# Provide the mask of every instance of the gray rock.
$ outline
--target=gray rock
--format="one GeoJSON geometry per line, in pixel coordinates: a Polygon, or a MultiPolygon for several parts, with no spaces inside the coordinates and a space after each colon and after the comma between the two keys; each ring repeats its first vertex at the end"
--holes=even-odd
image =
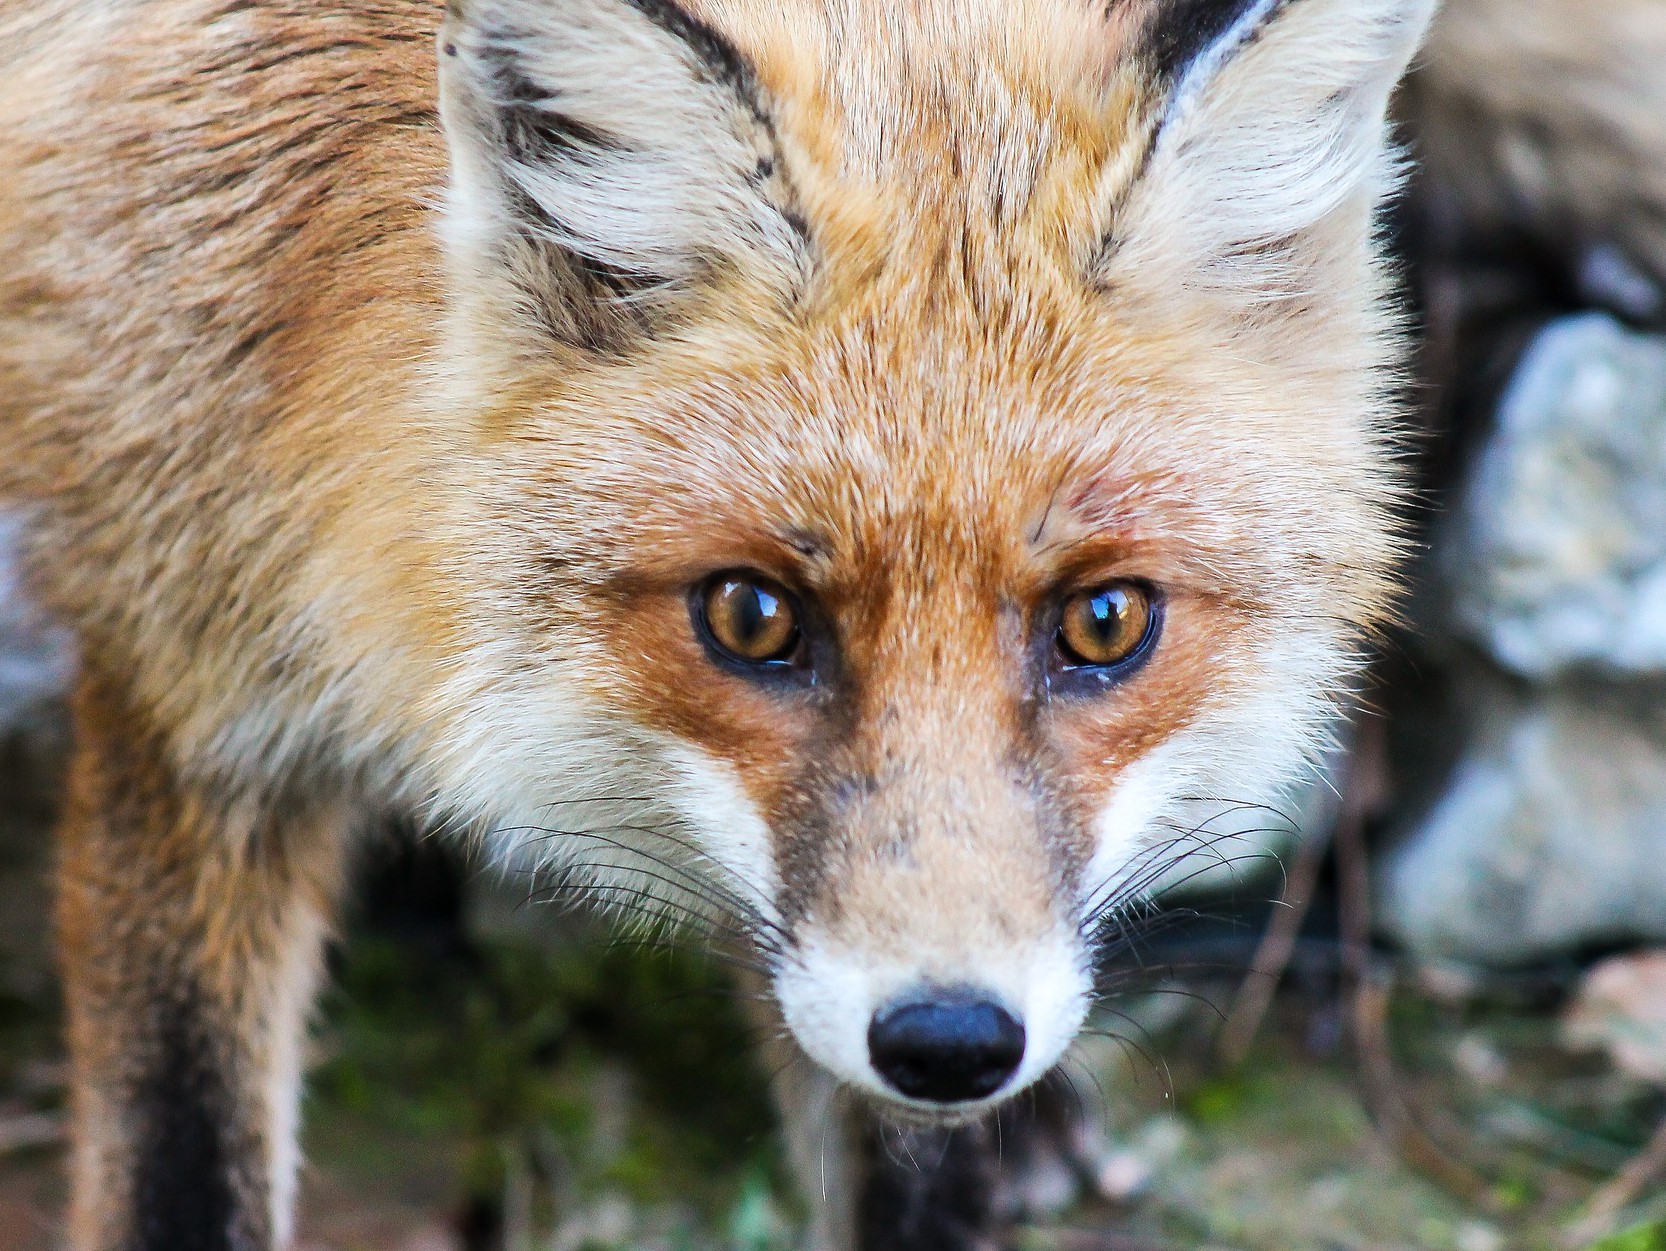
{"type": "Polygon", "coordinates": [[[74,662],[67,633],[49,624],[23,596],[15,558],[18,529],[15,520],[0,514],[0,995],[13,995],[38,1002],[46,1000],[52,980],[49,944],[49,830],[58,799],[67,728],[63,701],[74,662]]]}
{"type": "Polygon", "coordinates": [[[1631,333],[1603,315],[1570,317],[1547,328],[1527,352],[1500,406],[1498,424],[1437,544],[1438,582],[1449,597],[1451,627],[1515,673],[1545,680],[1578,668],[1616,674],[1666,674],[1666,340],[1631,333]]]}
{"type": "Polygon", "coordinates": [[[1379,912],[1382,928],[1420,958],[1499,966],[1526,964],[1598,944],[1666,940],[1666,701],[1659,692],[1594,692],[1587,688],[1511,689],[1501,682],[1483,684],[1470,703],[1471,736],[1445,790],[1392,851],[1379,877],[1379,912]]]}
{"type": "Polygon", "coordinates": [[[0,736],[16,731],[41,716],[42,710],[60,701],[66,692],[73,668],[73,652],[68,633],[48,622],[24,595],[16,556],[20,527],[16,518],[0,513],[0,736]]]}
{"type": "Polygon", "coordinates": [[[1569,317],[1548,327],[1527,351],[1500,404],[1497,422],[1451,512],[1434,537],[1430,650],[1461,696],[1456,712],[1430,712],[1432,734],[1411,772],[1423,769],[1426,798],[1406,797],[1398,839],[1378,875],[1381,926],[1419,956],[1477,964],[1516,965],[1599,944],[1666,940],[1666,340],[1632,333],[1603,315],[1569,317]],[[1457,761],[1435,790],[1436,753],[1450,749],[1457,761]]]}

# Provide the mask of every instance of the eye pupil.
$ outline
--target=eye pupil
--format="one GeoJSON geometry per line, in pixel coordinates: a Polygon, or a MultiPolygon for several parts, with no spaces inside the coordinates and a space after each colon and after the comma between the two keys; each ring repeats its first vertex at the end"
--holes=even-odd
{"type": "Polygon", "coordinates": [[[1101,641],[1111,641],[1125,628],[1125,621],[1129,608],[1126,594],[1120,591],[1107,591],[1089,598],[1088,605],[1096,634],[1101,641]]]}
{"type": "Polygon", "coordinates": [[[701,603],[701,613],[711,642],[728,657],[752,663],[765,663],[787,659],[797,646],[799,633],[796,616],[784,593],[772,583],[732,575],[715,578],[708,586],[701,603]]]}
{"type": "Polygon", "coordinates": [[[734,597],[737,632],[743,641],[752,642],[764,634],[780,610],[780,601],[760,587],[741,584],[734,597]]]}
{"type": "Polygon", "coordinates": [[[1135,655],[1147,638],[1152,622],[1152,606],[1149,593],[1135,583],[1119,583],[1093,591],[1076,594],[1066,601],[1058,630],[1057,644],[1067,663],[1080,666],[1103,667],[1119,664],[1135,655]]]}

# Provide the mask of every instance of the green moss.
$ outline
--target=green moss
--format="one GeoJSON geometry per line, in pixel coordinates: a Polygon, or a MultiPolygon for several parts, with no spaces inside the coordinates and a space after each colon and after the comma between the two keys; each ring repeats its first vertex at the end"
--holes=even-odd
{"type": "Polygon", "coordinates": [[[1666,1222],[1651,1222],[1619,1233],[1591,1245],[1586,1251],[1666,1251],[1666,1222]]]}

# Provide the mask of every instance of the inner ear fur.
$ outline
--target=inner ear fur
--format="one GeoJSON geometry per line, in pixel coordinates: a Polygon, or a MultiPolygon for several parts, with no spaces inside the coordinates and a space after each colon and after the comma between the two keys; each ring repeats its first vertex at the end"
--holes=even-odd
{"type": "Polygon", "coordinates": [[[1094,276],[1109,285],[1141,292],[1153,300],[1219,301],[1236,313],[1295,315],[1325,303],[1321,297],[1336,267],[1369,264],[1376,206],[1397,183],[1399,164],[1387,117],[1389,100],[1425,32],[1436,0],[1151,0],[1141,17],[1136,47],[1155,102],[1145,167],[1117,202],[1094,276]]]}
{"type": "Polygon", "coordinates": [[[455,277],[477,304],[494,306],[535,333],[591,351],[614,351],[676,317],[702,288],[737,274],[765,299],[790,302],[808,280],[809,246],[785,171],[769,99],[749,61],[721,34],[666,0],[469,0],[449,13],[440,37],[441,114],[450,156],[445,235],[455,277]]]}

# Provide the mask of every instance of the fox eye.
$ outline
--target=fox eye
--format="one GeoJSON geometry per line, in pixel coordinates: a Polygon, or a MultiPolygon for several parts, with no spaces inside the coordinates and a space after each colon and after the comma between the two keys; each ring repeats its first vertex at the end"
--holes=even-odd
{"type": "Polygon", "coordinates": [[[1157,615],[1151,590],[1137,582],[1121,581],[1070,596],[1064,603],[1056,635],[1056,646],[1067,666],[1106,668],[1125,664],[1143,654],[1155,632],[1157,615]]]}
{"type": "Polygon", "coordinates": [[[696,595],[696,616],[710,644],[726,658],[753,665],[780,664],[791,660],[800,643],[800,627],[789,594],[778,584],[763,577],[742,572],[720,574],[707,581],[696,595]]]}

